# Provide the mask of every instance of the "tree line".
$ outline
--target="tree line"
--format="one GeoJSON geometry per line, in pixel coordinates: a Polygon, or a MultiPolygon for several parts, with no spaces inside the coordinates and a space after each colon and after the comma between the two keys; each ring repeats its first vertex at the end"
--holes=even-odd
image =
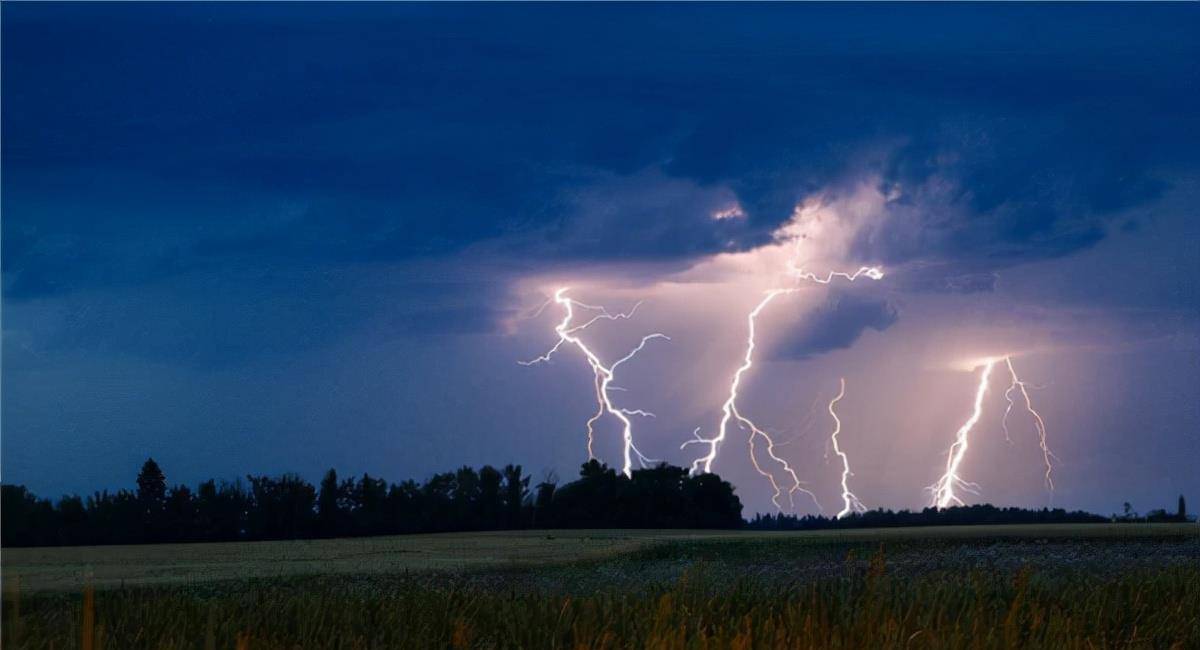
{"type": "Polygon", "coordinates": [[[665,464],[635,471],[628,478],[594,459],[582,465],[579,479],[560,486],[553,476],[533,486],[519,465],[471,467],[435,474],[422,484],[410,479],[396,484],[368,474],[341,479],[332,468],[316,486],[297,475],[249,475],[233,482],[206,480],[193,489],[183,484],[169,487],[164,472],[153,459],[147,459],[137,476],[135,489],[96,492],[86,498],[68,494],[55,503],[17,485],[0,485],[0,546],[26,546],[203,542],[344,537],[414,533],[542,528],[744,528],[759,530],[790,530],[979,524],[1145,522],[1190,521],[1182,495],[1175,513],[1160,509],[1139,516],[1127,502],[1123,514],[1109,517],[1061,509],[999,508],[988,504],[916,511],[875,510],[841,517],[758,514],[748,522],[741,519],[742,504],[730,484],[714,474],[690,475],[687,469],[665,464]]]}
{"type": "Polygon", "coordinates": [[[882,509],[850,514],[842,518],[809,515],[801,517],[781,513],[777,515],[760,514],[746,524],[748,528],[759,530],[805,530],[874,527],[897,527],[953,525],[1039,523],[1102,523],[1110,520],[1106,517],[1081,511],[1069,512],[1063,509],[1028,509],[1013,507],[1000,508],[989,504],[981,504],[940,509],[930,507],[919,511],[902,510],[896,511],[882,509]]]}
{"type": "Polygon", "coordinates": [[[1119,515],[1115,514],[1111,515],[1111,521],[1121,523],[1155,523],[1186,522],[1194,520],[1195,516],[1188,516],[1186,502],[1183,495],[1179,495],[1176,510],[1173,514],[1164,508],[1155,509],[1151,510],[1144,515],[1137,513],[1129,502],[1123,503],[1123,512],[1119,515]]]}
{"type": "Polygon", "coordinates": [[[25,546],[158,543],[321,538],[413,533],[538,528],[736,528],[742,526],[742,506],[731,485],[714,474],[690,476],[687,469],[665,465],[634,471],[629,478],[594,460],[582,465],[579,479],[561,486],[552,477],[530,488],[530,478],[519,465],[467,467],[434,475],[422,484],[410,479],[396,484],[370,475],[341,479],[331,468],[316,487],[294,473],[279,476],[249,475],[233,482],[208,480],[193,489],[183,484],[169,487],[163,470],[152,458],[147,460],[136,478],[136,488],[97,492],[88,497],[68,494],[55,503],[17,485],[0,485],[0,544],[6,547],[25,546]]]}
{"type": "Polygon", "coordinates": [[[989,504],[958,506],[942,509],[929,507],[919,511],[902,510],[896,511],[882,509],[849,514],[841,519],[819,515],[758,514],[746,523],[746,528],[757,530],[805,530],[857,528],[1000,524],[1078,523],[1183,523],[1195,520],[1187,514],[1185,499],[1181,494],[1178,501],[1177,511],[1171,514],[1164,509],[1153,510],[1144,517],[1136,514],[1128,503],[1124,503],[1124,514],[1107,517],[1083,511],[1070,511],[1060,508],[1029,509],[1016,507],[999,507],[989,504]]]}

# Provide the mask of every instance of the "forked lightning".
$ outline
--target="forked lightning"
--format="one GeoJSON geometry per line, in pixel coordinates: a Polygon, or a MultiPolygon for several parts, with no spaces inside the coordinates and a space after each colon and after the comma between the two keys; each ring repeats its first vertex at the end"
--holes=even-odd
{"type": "Polygon", "coordinates": [[[614,406],[609,392],[617,388],[611,385],[618,367],[631,359],[646,346],[649,341],[656,339],[671,340],[664,334],[656,332],[642,337],[641,341],[626,355],[606,366],[594,351],[578,337],[578,333],[601,320],[623,320],[631,318],[639,306],[639,302],[627,313],[609,313],[605,307],[578,302],[566,296],[568,289],[564,287],[555,292],[553,301],[564,308],[564,319],[554,328],[560,339],[545,353],[532,360],[518,363],[527,366],[548,361],[565,344],[573,345],[583,352],[594,374],[594,384],[598,411],[586,421],[588,460],[595,459],[593,446],[595,434],[594,426],[607,412],[621,423],[623,442],[623,462],[622,471],[627,477],[631,475],[634,456],[641,466],[654,462],[639,451],[634,442],[630,416],[654,417],[652,413],[639,409],[627,409],[614,406]],[[592,317],[581,324],[573,325],[576,308],[595,313],[592,317]]]}
{"type": "Polygon", "coordinates": [[[959,491],[978,495],[979,485],[962,478],[959,470],[969,446],[971,431],[982,416],[983,402],[987,392],[991,374],[996,364],[1003,361],[1010,374],[1011,382],[1005,393],[1008,404],[1001,422],[1007,439],[1009,435],[1007,421],[1015,402],[1012,397],[1014,389],[1021,393],[1027,410],[1033,418],[1045,465],[1045,483],[1048,490],[1053,492],[1054,486],[1051,476],[1053,468],[1052,460],[1053,456],[1047,445],[1044,420],[1033,407],[1026,385],[1017,375],[1010,356],[986,359],[982,365],[983,370],[976,390],[972,415],[957,431],[955,439],[948,452],[945,471],[937,481],[926,489],[931,492],[931,506],[939,509],[964,504],[959,491]]]}
{"type": "MultiPolygon", "coordinates": [[[[747,341],[742,362],[733,374],[728,396],[722,408],[722,416],[718,426],[717,435],[711,438],[702,437],[698,430],[693,432],[694,439],[686,441],[681,448],[691,444],[708,445],[707,453],[693,461],[691,468],[692,473],[711,472],[721,444],[726,439],[730,422],[736,420],[739,427],[749,431],[749,452],[751,463],[758,472],[768,479],[773,489],[772,501],[781,511],[783,489],[772,474],[761,467],[755,454],[755,441],[759,436],[766,441],[767,455],[778,464],[791,479],[791,484],[787,488],[789,504],[793,504],[792,497],[797,492],[803,492],[811,497],[819,510],[824,511],[812,492],[804,488],[795,471],[785,460],[774,453],[775,444],[772,437],[738,411],[737,400],[742,378],[753,366],[753,355],[756,343],[756,319],[761,313],[777,296],[797,292],[800,287],[769,289],[764,297],[747,316],[747,341]]],[[[788,261],[789,274],[798,279],[827,285],[839,277],[852,282],[863,276],[879,281],[884,273],[876,267],[862,267],[852,273],[831,271],[823,278],[796,266],[793,261],[788,261]]]]}

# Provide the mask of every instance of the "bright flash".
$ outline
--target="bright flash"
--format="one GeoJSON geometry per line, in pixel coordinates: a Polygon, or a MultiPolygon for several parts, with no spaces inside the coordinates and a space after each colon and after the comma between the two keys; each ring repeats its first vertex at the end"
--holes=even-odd
{"type": "Polygon", "coordinates": [[[1054,487],[1051,477],[1053,453],[1047,447],[1045,423],[1039,413],[1034,409],[1025,383],[1019,379],[1011,360],[1011,356],[984,359],[982,373],[976,391],[972,415],[959,429],[948,453],[945,472],[934,484],[926,489],[932,493],[931,506],[941,509],[955,505],[965,505],[955,490],[960,489],[964,492],[978,494],[979,486],[960,477],[959,469],[968,448],[970,432],[981,417],[983,405],[992,371],[997,363],[1003,361],[1010,374],[1011,383],[1005,394],[1008,404],[1001,423],[1008,439],[1007,419],[1015,403],[1012,397],[1013,390],[1019,391],[1024,399],[1026,410],[1033,416],[1045,465],[1045,482],[1048,490],[1053,491],[1054,487]]]}
{"type": "Polygon", "coordinates": [[[848,486],[849,477],[853,475],[851,471],[847,454],[839,447],[838,436],[841,430],[841,422],[835,411],[835,406],[845,395],[845,378],[840,378],[840,389],[838,395],[831,400],[828,406],[828,411],[834,420],[835,425],[831,435],[832,446],[834,451],[841,459],[843,467],[841,478],[842,497],[844,505],[843,509],[837,513],[836,518],[841,518],[853,512],[858,513],[864,513],[867,509],[857,497],[850,490],[848,486]]]}
{"type": "Polygon", "coordinates": [[[883,272],[877,267],[861,267],[853,273],[831,271],[823,278],[795,266],[789,262],[788,266],[789,274],[801,279],[810,281],[821,284],[830,284],[834,278],[843,278],[849,281],[855,281],[861,276],[867,277],[873,280],[881,280],[884,276],[883,272]]]}
{"type": "Polygon", "coordinates": [[[987,392],[989,377],[997,360],[993,359],[985,362],[975,396],[973,414],[957,431],[955,441],[950,448],[947,458],[946,470],[936,483],[928,488],[932,493],[932,505],[940,509],[955,505],[963,505],[963,501],[957,496],[956,489],[960,488],[965,492],[978,493],[978,485],[965,481],[959,476],[958,471],[969,445],[969,434],[982,415],[983,399],[987,392]]]}
{"type": "Polygon", "coordinates": [[[618,367],[631,359],[646,346],[649,341],[656,339],[671,340],[664,334],[656,332],[643,337],[637,346],[625,356],[606,366],[595,353],[579,338],[578,333],[601,320],[625,320],[632,317],[641,303],[637,303],[628,313],[610,313],[604,307],[582,303],[566,297],[567,287],[555,291],[553,301],[564,308],[564,319],[554,328],[560,339],[546,353],[532,360],[518,363],[527,366],[548,361],[565,344],[573,345],[583,352],[594,374],[594,385],[598,411],[586,421],[588,459],[594,459],[594,425],[607,412],[622,424],[623,446],[623,474],[631,476],[633,457],[644,467],[655,460],[645,457],[637,448],[633,440],[631,416],[653,417],[652,413],[639,409],[625,409],[614,406],[609,392],[617,388],[611,385],[618,367]],[[574,326],[575,308],[592,312],[594,316],[580,324],[574,326]]]}
{"type": "Polygon", "coordinates": [[[719,424],[717,438],[707,439],[700,436],[698,430],[693,432],[695,439],[687,441],[681,445],[681,449],[690,444],[707,444],[709,449],[706,455],[693,461],[691,470],[693,474],[701,472],[708,473],[716,457],[719,446],[726,436],[730,421],[737,420],[739,427],[750,431],[749,444],[750,459],[756,471],[769,480],[773,490],[772,501],[778,509],[783,509],[780,500],[783,490],[772,474],[761,467],[755,455],[755,439],[760,436],[766,441],[766,453],[791,477],[792,482],[787,491],[790,504],[795,491],[807,493],[821,510],[820,504],[812,493],[804,488],[796,473],[785,460],[775,454],[775,444],[771,436],[738,411],[736,402],[743,375],[752,367],[755,347],[756,319],[766,306],[779,295],[794,292],[797,288],[769,290],[763,299],[747,316],[748,333],[747,344],[743,361],[734,374],[727,399],[722,407],[722,417],[719,424]]]}
{"type": "MultiPolygon", "coordinates": [[[[799,491],[809,495],[822,513],[823,509],[812,492],[804,488],[796,473],[789,464],[775,453],[775,444],[772,437],[737,410],[737,400],[742,378],[753,366],[753,355],[756,344],[756,318],[778,296],[798,291],[799,287],[769,289],[764,297],[747,316],[747,341],[742,362],[734,372],[728,396],[722,407],[722,415],[716,436],[709,438],[702,437],[698,430],[693,432],[694,439],[683,442],[681,448],[691,444],[708,445],[707,453],[693,462],[691,468],[692,473],[711,472],[721,444],[725,440],[730,422],[736,420],[739,427],[749,431],[749,453],[751,462],[755,469],[769,481],[773,490],[772,503],[782,511],[781,499],[783,489],[772,474],[761,467],[755,454],[755,442],[758,437],[765,439],[767,455],[778,464],[791,479],[791,484],[786,488],[790,505],[793,495],[799,491]]],[[[852,282],[863,276],[876,280],[883,278],[883,272],[875,267],[863,267],[852,273],[831,271],[823,278],[799,268],[793,260],[788,262],[789,273],[796,278],[821,284],[829,284],[836,276],[852,282]]]]}
{"type": "Polygon", "coordinates": [[[1001,422],[1007,439],[1009,435],[1007,420],[1014,404],[1012,394],[1014,390],[1018,390],[1022,396],[1026,409],[1032,416],[1039,442],[1039,446],[1043,456],[1045,468],[1044,481],[1047,489],[1052,493],[1054,489],[1054,484],[1051,476],[1053,469],[1052,459],[1054,456],[1047,446],[1047,434],[1044,421],[1040,414],[1033,408],[1031,399],[1027,389],[1026,383],[1020,380],[1014,368],[1010,357],[1005,357],[1006,366],[1010,373],[1011,384],[1004,394],[1009,403],[1001,422]]]}

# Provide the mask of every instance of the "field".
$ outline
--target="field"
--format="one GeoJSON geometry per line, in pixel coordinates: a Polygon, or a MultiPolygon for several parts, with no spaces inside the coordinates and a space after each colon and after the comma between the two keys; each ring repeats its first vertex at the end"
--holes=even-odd
{"type": "Polygon", "coordinates": [[[790,533],[683,531],[535,531],[430,535],[344,540],[4,550],[4,648],[97,647],[123,648],[624,647],[1200,647],[1200,526],[1160,525],[1066,525],[920,528],[790,533]]]}

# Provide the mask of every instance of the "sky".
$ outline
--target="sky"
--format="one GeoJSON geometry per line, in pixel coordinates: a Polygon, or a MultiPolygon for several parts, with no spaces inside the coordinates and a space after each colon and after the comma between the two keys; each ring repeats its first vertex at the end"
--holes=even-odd
{"type": "MultiPolygon", "coordinates": [[[[417,480],[462,465],[520,463],[535,479],[571,479],[588,456],[586,423],[597,409],[593,372],[581,350],[567,344],[544,363],[521,365],[552,348],[564,313],[554,294],[633,315],[576,332],[610,366],[651,333],[663,333],[614,372],[614,407],[654,413],[630,417],[637,448],[649,458],[689,466],[717,433],[732,381],[746,354],[749,314],[771,289],[786,289],[757,314],[752,365],[741,377],[735,410],[756,424],[811,494],[782,495],[785,512],[834,514],[843,504],[828,404],[845,379],[839,442],[852,468],[848,486],[867,507],[923,508],[972,409],[984,361],[1009,356],[1045,426],[1055,489],[1049,490],[1034,418],[1019,405],[1005,418],[1008,371],[997,365],[957,473],[979,493],[957,492],[966,503],[1082,508],[1104,513],[1172,506],[1180,492],[1200,502],[1200,106],[1200,11],[1195,4],[1105,5],[83,4],[4,3],[2,11],[2,375],[0,475],[46,496],[131,486],[142,460],[154,456],[173,483],[291,471],[316,480],[325,469],[417,480]],[[883,278],[804,279],[876,266],[883,278]]],[[[774,511],[770,481],[755,471],[751,455],[777,483],[792,480],[734,420],[711,468],[734,483],[748,513],[774,511]]],[[[609,414],[595,424],[595,456],[622,467],[621,423],[609,414]]]]}

